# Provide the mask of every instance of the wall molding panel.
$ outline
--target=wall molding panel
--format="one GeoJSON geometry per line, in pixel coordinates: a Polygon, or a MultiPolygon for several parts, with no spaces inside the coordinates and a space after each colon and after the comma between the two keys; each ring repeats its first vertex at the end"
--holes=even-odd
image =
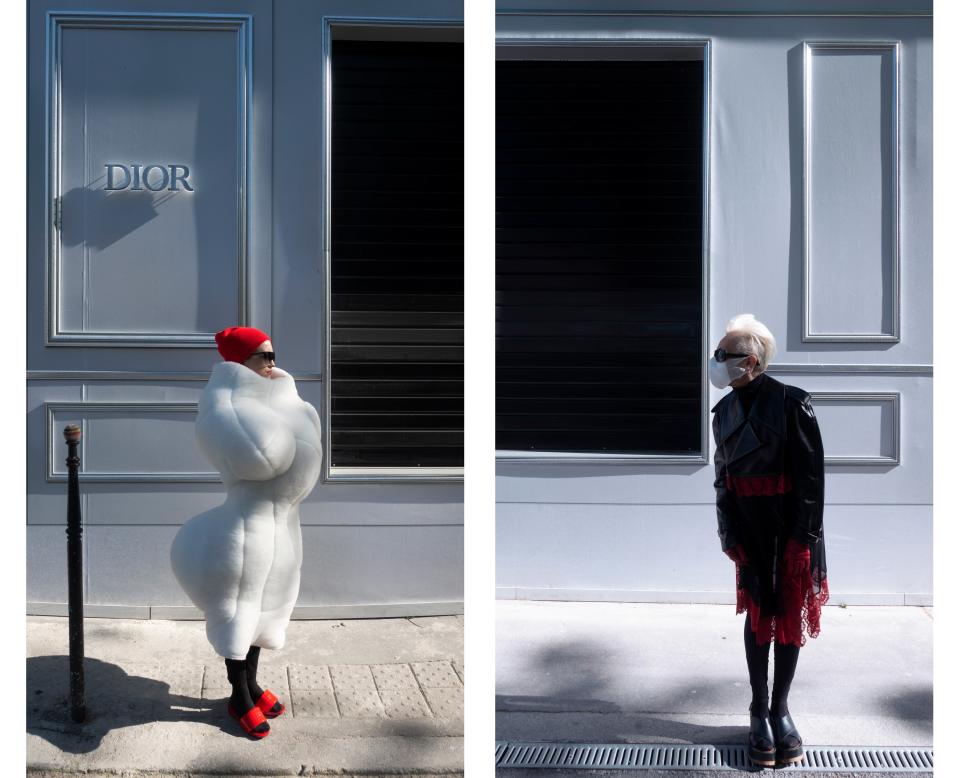
{"type": "MultiPolygon", "coordinates": [[[[233,47],[236,72],[235,96],[237,112],[236,136],[237,154],[232,163],[236,165],[236,235],[237,255],[235,263],[237,298],[234,313],[238,324],[246,324],[249,317],[248,251],[252,86],[252,16],[239,14],[193,13],[134,13],[66,12],[47,12],[45,116],[46,120],[47,262],[45,308],[45,346],[211,348],[213,332],[169,332],[158,329],[133,330],[67,325],[64,319],[63,305],[68,293],[81,294],[74,307],[86,308],[86,268],[81,290],[70,290],[63,281],[65,245],[84,244],[83,261],[86,266],[92,263],[85,236],[64,239],[64,211],[95,208],[94,171],[84,170],[83,188],[64,192],[64,143],[71,139],[63,127],[64,32],[81,30],[159,31],[169,33],[212,32],[233,32],[235,39],[233,47]]],[[[110,197],[125,198],[124,212],[133,220],[149,218],[145,211],[183,193],[163,192],[148,203],[142,196],[152,193],[118,192],[110,192],[110,197]]],[[[84,156],[88,141],[84,138],[84,156]]]]}
{"type": "Polygon", "coordinates": [[[896,343],[900,341],[900,188],[899,165],[900,42],[892,41],[806,41],[803,45],[803,276],[803,341],[808,342],[851,343],[896,343]],[[864,282],[858,290],[840,282],[859,275],[864,282]],[[818,80],[818,72],[827,66],[831,69],[818,80]],[[831,59],[836,61],[818,66],[818,62],[831,59]]]}
{"type": "MultiPolygon", "coordinates": [[[[197,403],[175,402],[88,402],[65,403],[44,403],[46,423],[46,482],[67,482],[67,474],[63,458],[62,428],[65,423],[79,422],[82,430],[80,477],[82,483],[221,483],[220,474],[215,471],[191,470],[172,471],[148,470],[93,469],[90,460],[103,456],[98,449],[96,420],[98,416],[104,420],[115,414],[121,416],[128,428],[136,422],[137,415],[162,414],[196,416],[197,403]]],[[[186,442],[178,440],[180,456],[171,451],[170,462],[182,460],[182,450],[195,448],[193,433],[194,425],[192,419],[189,425],[190,438],[186,442]]],[[[136,461],[136,443],[127,450],[129,460],[136,461]]],[[[142,445],[153,447],[160,441],[149,437],[142,445]]],[[[124,442],[131,443],[131,437],[126,437],[124,442]]]]}
{"type": "Polygon", "coordinates": [[[839,405],[844,406],[875,406],[881,409],[881,430],[889,435],[888,441],[881,440],[880,452],[874,453],[831,455],[829,451],[829,445],[825,444],[825,465],[881,466],[899,465],[901,460],[901,447],[900,412],[901,394],[897,392],[809,392],[816,411],[819,406],[839,405]],[[887,423],[883,424],[883,416],[887,414],[887,423]]]}

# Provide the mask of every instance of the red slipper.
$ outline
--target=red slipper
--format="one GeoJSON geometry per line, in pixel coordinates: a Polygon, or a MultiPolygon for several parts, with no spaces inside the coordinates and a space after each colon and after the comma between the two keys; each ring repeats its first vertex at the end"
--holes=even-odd
{"type": "Polygon", "coordinates": [[[270,719],[278,717],[285,712],[285,707],[271,691],[267,689],[262,694],[255,704],[262,712],[265,717],[270,719]]]}
{"type": "Polygon", "coordinates": [[[238,720],[244,730],[254,738],[261,739],[269,735],[269,729],[265,731],[259,732],[254,731],[257,726],[266,722],[263,712],[256,705],[242,716],[239,715],[232,705],[228,703],[228,712],[231,717],[238,720]]]}

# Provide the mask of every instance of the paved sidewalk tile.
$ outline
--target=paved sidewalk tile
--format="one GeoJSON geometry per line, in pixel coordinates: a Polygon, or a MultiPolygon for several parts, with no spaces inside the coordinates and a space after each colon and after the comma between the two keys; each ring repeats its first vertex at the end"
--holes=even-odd
{"type": "Polygon", "coordinates": [[[422,688],[458,687],[462,685],[460,680],[449,661],[432,661],[430,662],[413,662],[411,666],[422,688]]]}
{"type": "Polygon", "coordinates": [[[357,665],[340,664],[328,666],[334,687],[338,691],[342,688],[370,690],[375,690],[375,686],[372,671],[369,665],[357,665]]]}
{"type": "MultiPolygon", "coordinates": [[[[294,664],[261,668],[257,680],[262,687],[271,689],[289,708],[292,717],[327,719],[390,719],[463,718],[462,680],[451,661],[434,661],[409,664],[401,663],[365,665],[310,665],[294,664]]],[[[152,715],[159,711],[166,715],[180,716],[191,714],[196,707],[190,702],[198,697],[207,703],[220,702],[230,696],[231,688],[224,668],[213,664],[162,665],[156,662],[127,663],[121,666],[98,661],[87,674],[87,695],[93,707],[117,713],[152,715]]],[[[68,689],[62,683],[55,689],[45,690],[32,704],[49,704],[43,696],[65,695],[68,689]]]]}
{"type": "Polygon", "coordinates": [[[462,719],[464,715],[463,690],[459,687],[424,687],[424,694],[436,718],[462,719]]]}
{"type": "Polygon", "coordinates": [[[419,684],[408,664],[380,664],[371,666],[372,671],[377,688],[382,693],[386,691],[407,691],[412,690],[419,691],[419,684]]]}
{"type": "Polygon", "coordinates": [[[317,690],[305,690],[295,689],[291,691],[291,715],[297,718],[336,719],[341,718],[332,688],[317,690]]]}
{"type": "Polygon", "coordinates": [[[350,690],[338,690],[336,696],[342,718],[386,718],[386,713],[383,703],[375,691],[364,691],[354,689],[350,690]]]}
{"type": "Polygon", "coordinates": [[[222,665],[205,665],[203,674],[202,685],[202,690],[205,692],[210,691],[211,693],[215,691],[228,695],[232,689],[226,674],[226,668],[222,665]]]}
{"type": "Polygon", "coordinates": [[[384,706],[378,694],[371,669],[366,665],[334,665],[329,668],[334,690],[342,718],[384,718],[386,714],[384,706]]]}
{"type": "Polygon", "coordinates": [[[91,684],[116,684],[117,680],[121,680],[130,677],[155,678],[159,675],[159,664],[155,662],[130,662],[119,665],[90,658],[84,662],[84,674],[91,684]]]}
{"type": "Polygon", "coordinates": [[[227,701],[231,695],[231,689],[221,689],[217,688],[211,689],[205,687],[201,693],[201,700],[211,703],[217,701],[227,701]]]}
{"type": "Polygon", "coordinates": [[[264,689],[269,689],[279,697],[289,694],[289,685],[286,665],[280,666],[273,666],[261,667],[258,669],[257,680],[259,686],[264,689]]]}
{"type": "Polygon", "coordinates": [[[204,667],[201,663],[192,664],[160,666],[156,678],[163,683],[168,684],[170,695],[197,696],[202,692],[202,684],[204,672],[204,667]]]}
{"type": "Polygon", "coordinates": [[[419,689],[412,690],[382,690],[380,694],[384,707],[386,717],[393,719],[404,719],[427,718],[431,717],[431,711],[419,689]]]}
{"type": "Polygon", "coordinates": [[[458,660],[453,660],[452,664],[462,684],[464,681],[464,665],[462,661],[458,660]]]}
{"type": "Polygon", "coordinates": [[[328,667],[324,665],[312,665],[290,664],[288,668],[291,691],[296,690],[328,690],[332,691],[331,679],[328,667]]]}

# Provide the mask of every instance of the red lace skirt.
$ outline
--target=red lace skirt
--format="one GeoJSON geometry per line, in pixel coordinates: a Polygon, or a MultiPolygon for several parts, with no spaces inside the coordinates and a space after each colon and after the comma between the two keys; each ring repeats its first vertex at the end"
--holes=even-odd
{"type": "Polygon", "coordinates": [[[820,632],[821,607],[829,600],[829,589],[826,577],[817,570],[811,571],[810,553],[808,548],[802,556],[786,555],[780,562],[778,570],[777,591],[778,604],[777,615],[761,616],[761,609],[746,590],[740,587],[740,569],[737,565],[737,593],[736,614],[749,612],[751,626],[759,645],[775,641],[782,644],[792,644],[798,647],[805,645],[807,635],[815,639],[820,632]]]}

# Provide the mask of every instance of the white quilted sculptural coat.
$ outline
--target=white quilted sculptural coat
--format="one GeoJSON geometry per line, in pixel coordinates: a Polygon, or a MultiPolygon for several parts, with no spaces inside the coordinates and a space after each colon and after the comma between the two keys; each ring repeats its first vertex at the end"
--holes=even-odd
{"type": "Polygon", "coordinates": [[[293,378],[275,366],[269,379],[235,361],[216,364],[199,403],[195,432],[202,451],[221,474],[228,493],[224,503],[189,520],[175,536],[171,550],[172,572],[193,603],[205,613],[207,637],[217,654],[230,659],[244,659],[251,645],[277,650],[284,645],[287,624],[298,595],[302,557],[299,503],[313,490],[320,473],[322,454],[320,420],[313,406],[299,398],[293,378]]]}

